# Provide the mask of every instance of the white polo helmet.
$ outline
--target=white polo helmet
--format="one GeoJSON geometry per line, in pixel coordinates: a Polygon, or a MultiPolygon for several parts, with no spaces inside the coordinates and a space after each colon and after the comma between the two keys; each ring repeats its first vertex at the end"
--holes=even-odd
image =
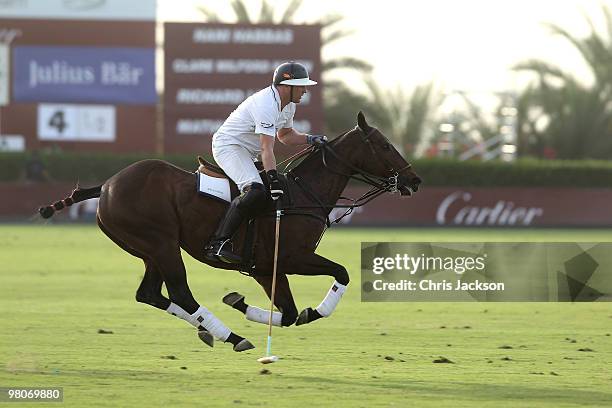
{"type": "Polygon", "coordinates": [[[310,86],[315,85],[318,83],[310,79],[308,72],[305,66],[299,63],[292,61],[280,65],[275,69],[273,77],[273,84],[276,85],[303,86],[310,86]]]}

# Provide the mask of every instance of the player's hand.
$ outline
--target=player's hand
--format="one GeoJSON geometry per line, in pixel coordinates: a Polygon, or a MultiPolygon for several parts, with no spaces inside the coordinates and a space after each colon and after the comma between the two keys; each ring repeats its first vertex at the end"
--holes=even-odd
{"type": "Polygon", "coordinates": [[[268,178],[271,198],[274,200],[277,200],[283,196],[284,194],[281,184],[278,178],[277,170],[273,169],[274,170],[268,170],[266,174],[268,178]]]}
{"type": "Polygon", "coordinates": [[[308,145],[309,144],[315,146],[321,146],[325,144],[328,140],[327,136],[323,135],[307,135],[306,137],[308,145]]]}

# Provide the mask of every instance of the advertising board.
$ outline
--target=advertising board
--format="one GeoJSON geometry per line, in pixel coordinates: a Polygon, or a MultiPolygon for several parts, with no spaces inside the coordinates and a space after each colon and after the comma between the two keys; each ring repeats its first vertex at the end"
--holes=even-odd
{"type": "MultiPolygon", "coordinates": [[[[151,19],[122,20],[98,19],[79,20],[74,18],[45,19],[23,14],[9,18],[12,14],[2,13],[12,2],[0,2],[0,43],[7,43],[11,75],[7,77],[9,82],[7,99],[8,105],[2,108],[2,134],[21,135],[26,151],[51,148],[68,151],[155,152],[158,148],[156,120],[157,100],[155,81],[155,21],[151,19]]],[[[38,2],[31,1],[23,7],[38,10],[38,2]]],[[[121,3],[127,11],[137,2],[121,3]]],[[[81,16],[89,19],[90,13],[83,10],[81,16]]],[[[110,5],[120,6],[118,1],[104,3],[110,5]]],[[[75,8],[78,2],[71,2],[75,8]]]]}
{"type": "MultiPolygon", "coordinates": [[[[292,60],[302,63],[308,68],[311,78],[319,82],[319,86],[311,87],[297,108],[294,125],[298,131],[317,133],[322,131],[323,123],[320,48],[320,26],[202,24],[192,23],[165,23],[165,67],[164,90],[165,152],[199,152],[210,151],[211,136],[238,104],[251,94],[270,85],[275,67],[284,62],[292,60]]],[[[278,144],[277,155],[294,151],[278,144]]]]}
{"type": "MultiPolygon", "coordinates": [[[[597,227],[612,226],[612,210],[609,204],[612,200],[612,189],[522,188],[474,188],[424,187],[411,198],[385,194],[363,207],[356,208],[350,215],[342,219],[342,223],[355,226],[421,226],[466,227],[597,227]]],[[[348,187],[342,195],[350,197],[358,197],[368,190],[361,187],[348,187]]],[[[345,210],[337,209],[332,212],[332,217],[339,217],[345,210]]]]}
{"type": "Polygon", "coordinates": [[[153,48],[122,47],[68,47],[46,46],[15,46],[13,50],[13,98],[15,102],[90,102],[128,104],[155,104],[157,100],[155,85],[155,52],[153,48]]]}

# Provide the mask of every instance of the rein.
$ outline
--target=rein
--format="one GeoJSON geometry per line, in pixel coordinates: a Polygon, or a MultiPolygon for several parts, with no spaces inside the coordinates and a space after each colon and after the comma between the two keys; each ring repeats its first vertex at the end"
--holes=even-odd
{"type": "Polygon", "coordinates": [[[314,146],[310,146],[306,148],[305,148],[300,151],[277,164],[277,167],[286,163],[286,162],[290,162],[285,166],[285,169],[289,167],[298,159],[314,151],[314,146]]]}

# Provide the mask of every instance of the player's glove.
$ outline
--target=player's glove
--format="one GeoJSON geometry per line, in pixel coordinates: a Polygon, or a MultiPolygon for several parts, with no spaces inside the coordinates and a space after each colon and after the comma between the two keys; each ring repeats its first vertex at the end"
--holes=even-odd
{"type": "Polygon", "coordinates": [[[308,135],[306,136],[307,142],[308,144],[316,146],[321,146],[325,144],[328,140],[327,136],[323,135],[308,135]]]}
{"type": "Polygon", "coordinates": [[[273,200],[277,200],[283,196],[284,192],[282,188],[281,184],[278,178],[277,170],[273,169],[274,170],[268,170],[266,174],[269,182],[270,192],[271,197],[273,200]]]}

